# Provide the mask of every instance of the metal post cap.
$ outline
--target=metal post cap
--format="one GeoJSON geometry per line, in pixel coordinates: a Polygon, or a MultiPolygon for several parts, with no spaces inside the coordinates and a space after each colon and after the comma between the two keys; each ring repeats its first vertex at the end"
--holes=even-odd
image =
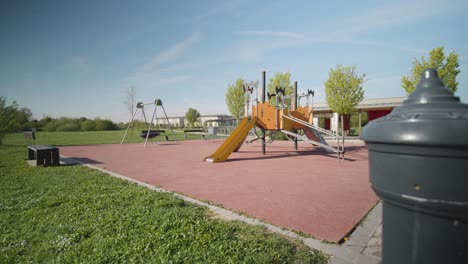
{"type": "Polygon", "coordinates": [[[432,68],[425,69],[421,76],[421,80],[414,91],[400,106],[396,108],[388,115],[372,121],[364,127],[362,138],[366,143],[385,143],[419,145],[468,147],[468,137],[466,137],[466,131],[468,131],[468,104],[461,103],[459,97],[454,96],[452,92],[444,86],[437,73],[437,69],[432,68]]]}

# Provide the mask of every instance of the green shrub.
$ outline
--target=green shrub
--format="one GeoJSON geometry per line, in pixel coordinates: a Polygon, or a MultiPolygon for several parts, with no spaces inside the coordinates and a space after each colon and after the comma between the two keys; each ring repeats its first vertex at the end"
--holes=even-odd
{"type": "Polygon", "coordinates": [[[144,130],[148,129],[149,124],[147,124],[144,122],[138,121],[134,121],[132,126],[131,128],[139,130],[144,130]]]}
{"type": "Polygon", "coordinates": [[[43,128],[44,131],[49,132],[54,132],[56,131],[58,126],[58,122],[55,120],[48,122],[43,128]]]}
{"type": "Polygon", "coordinates": [[[37,126],[39,127],[43,127],[43,128],[49,123],[53,121],[54,121],[54,119],[48,116],[46,116],[44,117],[37,122],[37,126]]]}
{"type": "Polygon", "coordinates": [[[115,130],[117,129],[117,125],[115,125],[112,121],[108,120],[104,120],[96,118],[94,121],[95,123],[95,128],[97,131],[110,130],[115,130]]]}
{"type": "Polygon", "coordinates": [[[83,131],[95,131],[96,129],[96,125],[94,121],[92,120],[85,120],[80,123],[80,130],[83,131]]]}
{"type": "MultiPolygon", "coordinates": [[[[102,120],[98,118],[94,120],[90,120],[85,118],[69,118],[61,117],[63,118],[48,120],[47,124],[43,128],[44,131],[49,132],[61,132],[84,131],[95,131],[112,130],[116,130],[120,128],[116,124],[109,120],[102,120]]],[[[40,124],[42,120],[39,122],[40,124]]]]}
{"type": "Polygon", "coordinates": [[[64,117],[57,120],[58,123],[55,131],[60,132],[64,132],[79,131],[80,129],[79,121],[78,119],[68,118],[64,118],[64,117]]]}
{"type": "Polygon", "coordinates": [[[72,122],[67,122],[69,123],[64,123],[57,126],[56,131],[57,132],[67,132],[78,131],[80,130],[80,126],[76,123],[72,122]]]}

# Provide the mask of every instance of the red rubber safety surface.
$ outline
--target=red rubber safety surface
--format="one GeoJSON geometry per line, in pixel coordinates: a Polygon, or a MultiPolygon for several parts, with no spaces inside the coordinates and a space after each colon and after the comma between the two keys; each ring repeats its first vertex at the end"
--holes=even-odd
{"type": "Polygon", "coordinates": [[[260,142],[244,144],[238,152],[231,154],[227,161],[220,163],[203,162],[203,158],[213,153],[223,141],[217,140],[197,141],[167,142],[148,143],[146,150],[142,144],[102,145],[60,147],[61,154],[144,182],[200,200],[223,206],[228,209],[240,212],[283,228],[304,232],[314,237],[332,242],[338,242],[356,225],[376,203],[378,199],[370,187],[368,164],[368,153],[365,147],[359,144],[346,147],[345,160],[339,162],[333,153],[328,153],[307,143],[299,142],[299,149],[295,151],[292,141],[276,142],[267,146],[265,157],[261,153],[260,142]]]}

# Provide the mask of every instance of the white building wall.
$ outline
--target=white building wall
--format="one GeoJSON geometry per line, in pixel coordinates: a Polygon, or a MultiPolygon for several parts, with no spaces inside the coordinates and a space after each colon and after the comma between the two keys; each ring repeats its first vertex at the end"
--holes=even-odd
{"type": "Polygon", "coordinates": [[[330,123],[331,123],[330,126],[331,130],[337,132],[339,129],[338,124],[339,126],[339,114],[337,113],[333,113],[332,118],[331,116],[330,123]]]}
{"type": "Polygon", "coordinates": [[[173,126],[177,127],[181,127],[184,123],[185,118],[181,117],[171,117],[167,119],[165,118],[159,118],[156,120],[154,120],[153,124],[155,125],[159,124],[160,125],[167,125],[169,120],[169,123],[173,126]]]}
{"type": "MultiPolygon", "coordinates": [[[[218,120],[226,118],[230,118],[229,116],[219,115],[211,115],[209,116],[202,116],[196,121],[194,125],[197,126],[201,127],[207,121],[214,120],[218,120]]],[[[188,127],[188,123],[185,117],[169,117],[168,119],[171,124],[172,125],[176,127],[188,127]]],[[[158,124],[162,125],[166,125],[168,123],[166,119],[167,118],[158,117],[157,122],[155,119],[154,124],[154,125],[158,124]]],[[[224,122],[213,122],[209,124],[211,125],[209,126],[216,126],[225,125],[224,122]]]]}
{"type": "Polygon", "coordinates": [[[313,124],[317,126],[318,126],[319,122],[319,118],[317,117],[313,117],[313,124]]]}

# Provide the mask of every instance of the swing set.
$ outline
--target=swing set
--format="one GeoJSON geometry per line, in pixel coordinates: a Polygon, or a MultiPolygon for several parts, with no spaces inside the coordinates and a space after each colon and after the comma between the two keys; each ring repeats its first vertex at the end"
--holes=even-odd
{"type": "MultiPolygon", "coordinates": [[[[144,147],[145,149],[148,139],[151,139],[160,135],[161,132],[165,132],[165,130],[151,130],[154,121],[157,120],[157,108],[159,105],[162,109],[169,127],[170,128],[175,142],[177,143],[176,137],[173,130],[172,126],[167,116],[166,112],[160,99],[156,99],[155,101],[150,103],[146,103],[138,102],[134,113],[130,122],[122,139],[121,143],[122,145],[131,126],[133,130],[133,123],[138,112],[140,108],[145,122],[148,126],[148,130],[141,130],[140,137],[145,139],[144,147]],[[154,109],[150,123],[147,120],[144,108],[146,105],[154,105],[154,109]]],[[[166,138],[167,140],[167,135],[166,138]]]]}

